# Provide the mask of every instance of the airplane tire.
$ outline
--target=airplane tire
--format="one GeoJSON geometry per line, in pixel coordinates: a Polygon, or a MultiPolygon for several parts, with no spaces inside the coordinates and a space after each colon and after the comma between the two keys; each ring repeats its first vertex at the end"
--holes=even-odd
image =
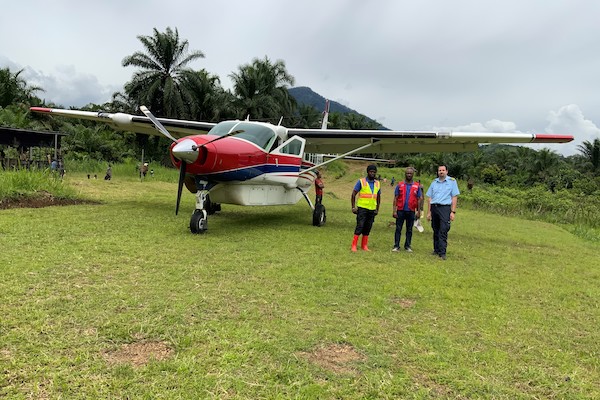
{"type": "Polygon", "coordinates": [[[324,225],[326,221],[326,212],[325,208],[326,207],[321,204],[316,204],[313,213],[313,226],[315,226],[319,227],[324,225]]]}
{"type": "Polygon", "coordinates": [[[191,215],[190,226],[190,231],[194,234],[201,234],[205,232],[208,228],[207,223],[208,222],[206,210],[197,210],[191,215]]]}

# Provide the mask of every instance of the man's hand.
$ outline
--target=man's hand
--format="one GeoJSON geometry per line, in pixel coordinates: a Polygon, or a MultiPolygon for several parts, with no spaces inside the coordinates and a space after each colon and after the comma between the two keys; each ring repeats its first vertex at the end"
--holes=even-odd
{"type": "Polygon", "coordinates": [[[357,207],[353,207],[352,209],[352,213],[357,214],[357,207]]]}
{"type": "Polygon", "coordinates": [[[431,213],[432,212],[428,211],[427,216],[427,220],[430,221],[431,221],[432,217],[431,218],[431,213]]]}
{"type": "Polygon", "coordinates": [[[393,214],[393,218],[397,219],[397,211],[394,211],[393,214]]]}
{"type": "Polygon", "coordinates": [[[455,217],[455,213],[450,213],[450,221],[454,221],[455,217]]]}
{"type": "Polygon", "coordinates": [[[375,215],[378,215],[378,211],[377,208],[374,212],[375,215]]]}

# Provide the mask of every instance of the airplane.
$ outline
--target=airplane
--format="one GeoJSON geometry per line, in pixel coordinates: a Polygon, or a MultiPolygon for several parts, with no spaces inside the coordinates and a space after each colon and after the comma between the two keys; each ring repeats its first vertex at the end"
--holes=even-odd
{"type": "Polygon", "coordinates": [[[170,155],[173,165],[180,170],[175,213],[178,214],[183,184],[191,192],[196,194],[196,205],[190,220],[190,231],[195,234],[205,233],[208,228],[208,216],[221,209],[220,204],[253,205],[293,205],[304,196],[313,213],[313,226],[322,226],[326,220],[325,207],[321,204],[313,205],[307,194],[316,179],[316,170],[331,162],[354,154],[369,153],[447,152],[475,151],[480,143],[567,143],[574,139],[572,135],[524,133],[484,133],[439,131],[351,130],[337,129],[327,129],[327,109],[320,129],[286,128],[280,124],[243,120],[230,120],[217,123],[161,118],[157,118],[144,106],[140,106],[143,116],[120,113],[97,112],[39,107],[31,107],[31,112],[103,122],[118,130],[167,137],[173,142],[170,146],[170,155]],[[317,164],[304,160],[304,155],[309,153],[334,153],[339,155],[317,164]]]}

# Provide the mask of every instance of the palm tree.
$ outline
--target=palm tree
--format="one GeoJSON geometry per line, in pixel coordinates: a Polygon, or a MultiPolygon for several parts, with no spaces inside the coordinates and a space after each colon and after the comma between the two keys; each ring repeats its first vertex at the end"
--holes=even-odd
{"type": "Polygon", "coordinates": [[[210,74],[204,69],[190,73],[185,76],[185,86],[190,90],[192,102],[189,105],[189,116],[194,119],[216,121],[221,119],[227,107],[231,100],[221,86],[218,76],[210,74]]]}
{"type": "Polygon", "coordinates": [[[298,108],[298,114],[296,123],[294,125],[295,127],[304,128],[316,128],[320,127],[323,117],[323,113],[319,112],[316,108],[311,105],[307,104],[301,104],[298,108]]]}
{"type": "Polygon", "coordinates": [[[370,129],[374,130],[379,129],[380,125],[361,114],[353,113],[348,113],[344,115],[344,119],[341,126],[345,129],[357,130],[358,129],[370,129]]]}
{"type": "Polygon", "coordinates": [[[596,138],[593,142],[588,141],[584,141],[582,144],[577,146],[579,151],[586,159],[592,166],[592,170],[596,171],[600,170],[600,139],[596,138]]]}
{"type": "Polygon", "coordinates": [[[288,92],[288,86],[294,84],[294,77],[287,73],[284,60],[278,60],[273,63],[266,57],[262,59],[254,59],[251,64],[246,64],[239,67],[239,72],[229,75],[233,81],[234,103],[238,112],[238,116],[243,118],[249,115],[255,119],[277,119],[283,116],[291,116],[296,106],[295,100],[288,92]]]}
{"type": "Polygon", "coordinates": [[[22,69],[13,74],[9,68],[2,68],[0,71],[0,107],[4,108],[9,105],[21,102],[25,102],[29,103],[34,97],[34,93],[40,91],[44,91],[41,87],[35,86],[31,86],[19,75],[25,70],[22,69]]]}
{"type": "Polygon", "coordinates": [[[531,171],[534,179],[537,177],[539,181],[545,181],[549,179],[552,175],[559,165],[560,160],[559,155],[550,149],[544,148],[536,153],[532,161],[531,167],[531,171]]]}
{"type": "Polygon", "coordinates": [[[188,41],[179,39],[178,30],[167,27],[165,32],[160,32],[154,27],[152,36],[138,36],[144,47],[146,52],[137,52],[123,59],[122,66],[138,66],[141,70],[134,73],[132,80],[125,85],[125,91],[128,96],[135,101],[137,106],[144,104],[150,107],[153,112],[161,116],[174,118],[187,116],[189,112],[187,105],[193,103],[193,95],[190,89],[186,84],[194,73],[191,69],[185,66],[198,58],[203,58],[204,54],[200,51],[188,52],[188,41]]]}

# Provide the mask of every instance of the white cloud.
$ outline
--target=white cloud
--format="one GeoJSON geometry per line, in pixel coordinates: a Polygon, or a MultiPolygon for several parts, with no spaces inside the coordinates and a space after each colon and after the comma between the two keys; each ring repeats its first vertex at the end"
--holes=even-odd
{"type": "Polygon", "coordinates": [[[574,136],[575,140],[569,144],[563,145],[554,145],[548,148],[561,152],[566,155],[570,155],[578,153],[577,146],[584,141],[592,141],[597,138],[600,138],[600,130],[595,123],[590,120],[585,118],[582,111],[578,105],[574,104],[570,104],[562,107],[557,111],[550,111],[547,118],[549,123],[545,130],[546,133],[557,134],[570,134],[574,136]]]}
{"type": "Polygon", "coordinates": [[[31,85],[36,85],[45,89],[45,92],[39,92],[38,96],[52,102],[62,105],[66,107],[73,106],[79,107],[91,103],[101,104],[110,100],[113,93],[121,88],[115,85],[104,85],[100,83],[95,75],[91,74],[78,72],[74,66],[60,65],[48,74],[42,71],[38,71],[30,67],[26,67],[23,76],[31,85]]]}

